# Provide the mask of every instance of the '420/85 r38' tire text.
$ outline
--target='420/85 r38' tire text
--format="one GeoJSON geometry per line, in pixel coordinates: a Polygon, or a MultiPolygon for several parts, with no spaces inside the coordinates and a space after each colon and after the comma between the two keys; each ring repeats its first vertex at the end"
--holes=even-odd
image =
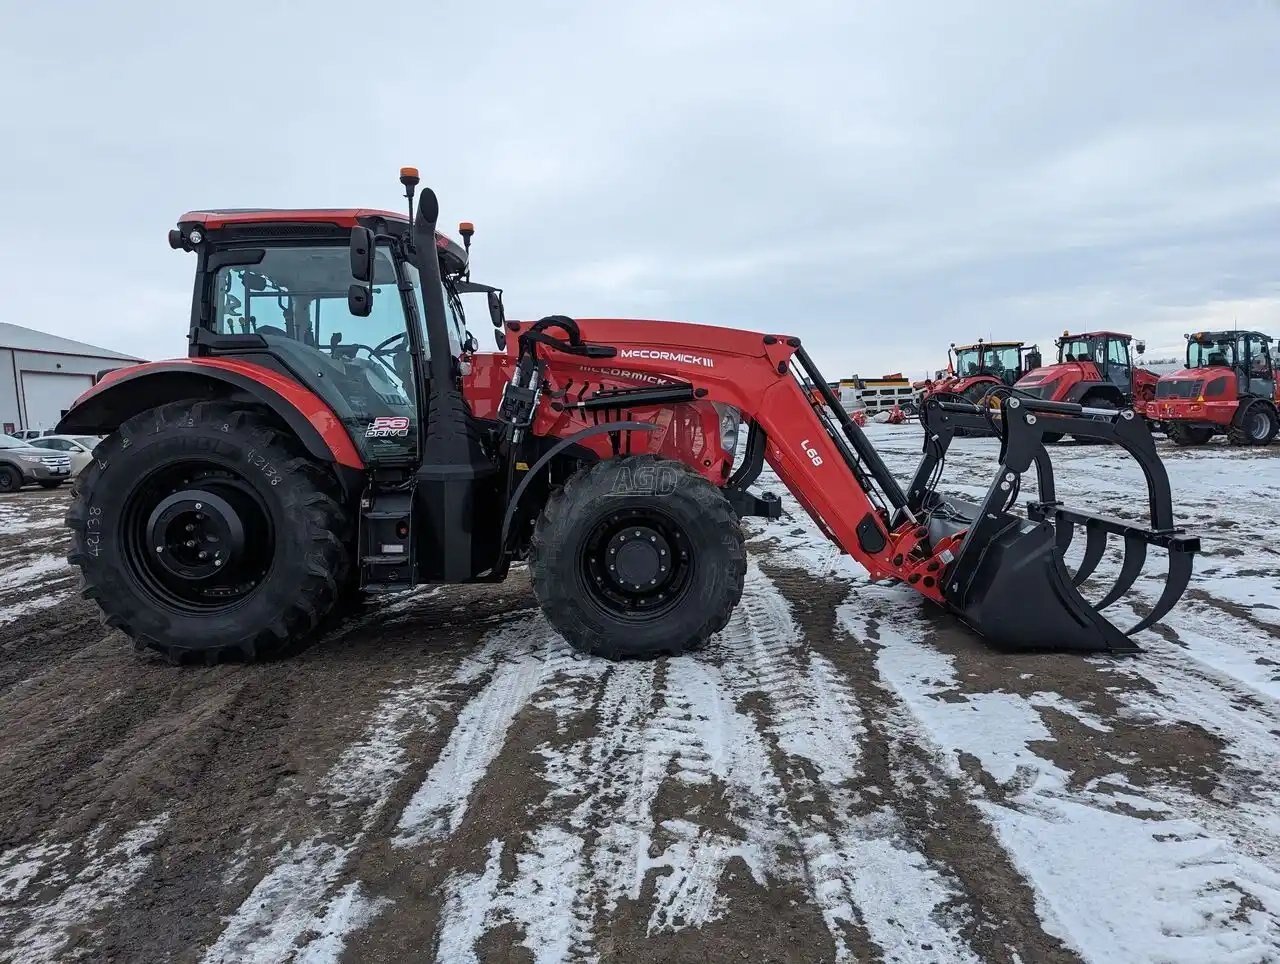
{"type": "Polygon", "coordinates": [[[351,566],[344,538],[348,524],[330,473],[298,452],[293,440],[276,430],[260,413],[219,402],[172,403],[134,416],[96,449],[94,461],[80,475],[67,521],[73,532],[69,561],[81,568],[85,596],[98,602],[107,622],[132,638],[138,646],[156,649],[175,662],[198,657],[209,663],[228,656],[251,659],[305,638],[333,608],[351,566]]]}
{"type": "Polygon", "coordinates": [[[606,460],[579,471],[549,500],[536,524],[531,563],[534,591],[550,623],[575,649],[609,658],[682,653],[696,648],[725,626],[741,596],[746,566],[744,540],[738,519],[720,490],[681,462],[638,456],[606,460]]]}

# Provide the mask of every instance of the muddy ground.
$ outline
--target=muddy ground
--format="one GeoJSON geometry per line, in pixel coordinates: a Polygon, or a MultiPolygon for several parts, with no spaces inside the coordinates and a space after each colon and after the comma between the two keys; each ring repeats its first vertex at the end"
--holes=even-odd
{"type": "MultiPolygon", "coordinates": [[[[1280,451],[1174,450],[1163,447],[1182,518],[1205,538],[1191,592],[1131,659],[997,653],[903,588],[875,584],[828,547],[789,497],[782,521],[750,524],[751,564],[742,606],[704,653],[681,659],[613,664],[576,657],[544,624],[522,571],[503,586],[429,589],[382,600],[291,659],[262,665],[175,668],[129,647],[76,592],[61,523],[67,492],[26,491],[0,500],[0,961],[383,961],[1264,961],[1280,959],[1280,565],[1272,524],[1280,496],[1280,451]]],[[[1136,468],[1108,450],[1064,444],[1055,455],[1069,498],[1134,516],[1144,505],[1136,468]]],[[[992,442],[957,442],[944,486],[973,493],[991,471],[992,442]]],[[[916,428],[871,427],[891,466],[906,474],[920,442],[916,428]]],[[[1159,595],[1161,561],[1155,552],[1131,596],[1112,608],[1126,625],[1159,595]]]]}

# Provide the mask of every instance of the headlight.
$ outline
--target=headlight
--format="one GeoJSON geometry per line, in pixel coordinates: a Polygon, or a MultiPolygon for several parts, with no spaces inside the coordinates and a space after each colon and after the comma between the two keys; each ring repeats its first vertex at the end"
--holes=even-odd
{"type": "Polygon", "coordinates": [[[42,463],[44,456],[18,456],[21,460],[32,463],[42,463]]]}
{"type": "Polygon", "coordinates": [[[719,403],[712,403],[719,414],[720,430],[720,439],[723,450],[731,455],[735,453],[738,440],[741,417],[739,410],[734,407],[719,403]]]}

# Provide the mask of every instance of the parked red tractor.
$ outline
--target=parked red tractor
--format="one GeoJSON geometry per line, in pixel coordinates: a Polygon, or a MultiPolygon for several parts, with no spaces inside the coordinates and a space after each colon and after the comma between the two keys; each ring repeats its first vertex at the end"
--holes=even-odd
{"type": "Polygon", "coordinates": [[[1027,372],[1040,366],[1042,359],[1037,347],[1020,342],[985,342],[980,338],[975,344],[961,346],[951,345],[948,351],[948,368],[945,374],[935,380],[927,380],[919,386],[917,396],[920,403],[932,396],[940,401],[981,403],[992,390],[1002,387],[1011,387],[1027,372]]]}
{"type": "Polygon", "coordinates": [[[413,215],[417,171],[401,171],[411,217],[367,209],[198,211],[183,215],[169,242],[197,258],[188,357],[115,371],[77,401],[59,431],[108,435],[79,480],[69,516],[73,562],[110,625],[175,661],[259,656],[308,637],[350,594],[400,591],[419,584],[502,580],[513,563],[527,561],[534,591],[551,625],[576,648],[608,657],[683,652],[723,629],[742,592],[746,563],[741,517],[780,515],[780,499],[749,492],[767,460],[820,529],[879,579],[897,580],[953,611],[997,646],[1130,652],[1132,634],[1161,618],[1185,591],[1199,541],[1175,528],[1168,479],[1144,423],[1122,413],[1101,421],[1082,416],[1078,406],[1052,405],[1067,430],[1116,443],[1141,463],[1149,486],[1150,525],[1073,511],[1057,501],[1036,400],[1005,399],[1000,462],[980,504],[939,494],[941,467],[955,430],[987,421],[974,406],[927,402],[925,453],[904,490],[795,337],[668,322],[547,317],[533,323],[506,320],[500,290],[470,281],[470,225],[463,225],[461,247],[437,233],[437,197],[426,189],[413,215]],[[1136,626],[1122,633],[1098,612],[1126,592],[1138,571],[1126,563],[1112,592],[1094,607],[1076,589],[1109,533],[1121,535],[1130,559],[1153,545],[1170,550],[1167,589],[1136,626]],[[459,294],[487,293],[499,351],[482,354],[467,329],[459,294]],[[1073,576],[1062,559],[1076,523],[1088,527],[1086,562],[1073,576]],[[1019,478],[1035,465],[1041,500],[1014,514],[1019,478]],[[739,456],[736,438],[740,416],[749,427],[739,456]]]}
{"type": "Polygon", "coordinates": [[[1220,433],[1233,445],[1266,445],[1273,441],[1280,430],[1280,393],[1271,346],[1273,339],[1257,331],[1198,332],[1187,336],[1187,363],[1184,369],[1162,376],[1157,384],[1155,398],[1148,407],[1148,416],[1163,422],[1167,436],[1179,446],[1202,445],[1220,433]]]}
{"type": "MultiPolygon", "coordinates": [[[[1018,397],[1079,404],[1087,409],[1113,411],[1129,408],[1145,418],[1147,405],[1155,396],[1155,387],[1159,377],[1156,373],[1134,365],[1130,350],[1131,344],[1141,356],[1145,350],[1145,345],[1128,334],[1101,331],[1072,335],[1066,332],[1055,343],[1058,350],[1057,364],[1033,369],[1015,383],[1018,397]]],[[[1069,432],[1047,432],[1047,441],[1057,441],[1069,432]]]]}

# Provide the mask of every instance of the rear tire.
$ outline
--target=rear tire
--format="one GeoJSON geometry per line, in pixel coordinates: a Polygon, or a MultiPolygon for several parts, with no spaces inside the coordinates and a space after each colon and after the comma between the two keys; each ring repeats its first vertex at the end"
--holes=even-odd
{"type": "Polygon", "coordinates": [[[698,648],[726,625],[741,596],[746,566],[744,539],[738,518],[719,489],[682,463],[638,455],[599,462],[575,474],[548,501],[537,522],[532,543],[531,565],[534,591],[551,625],[577,650],[611,659],[679,654],[698,648]]]}
{"type": "Polygon", "coordinates": [[[1165,423],[1165,434],[1176,445],[1184,447],[1199,446],[1208,443],[1214,434],[1212,429],[1199,426],[1186,425],[1179,422],[1171,421],[1165,423]]]}
{"type": "Polygon", "coordinates": [[[275,429],[261,413],[218,402],[181,402],[153,409],[133,418],[97,447],[94,461],[79,475],[67,521],[73,533],[69,561],[81,569],[84,597],[96,600],[107,623],[133,639],[137,647],[158,650],[175,664],[198,658],[209,664],[230,657],[252,660],[303,640],[333,608],[351,567],[344,538],[349,525],[332,476],[324,467],[300,455],[295,441],[275,429]]]}
{"type": "Polygon", "coordinates": [[[1280,428],[1280,421],[1274,408],[1265,401],[1255,400],[1240,413],[1228,432],[1228,439],[1231,445],[1268,445],[1274,440],[1280,428]]]}

